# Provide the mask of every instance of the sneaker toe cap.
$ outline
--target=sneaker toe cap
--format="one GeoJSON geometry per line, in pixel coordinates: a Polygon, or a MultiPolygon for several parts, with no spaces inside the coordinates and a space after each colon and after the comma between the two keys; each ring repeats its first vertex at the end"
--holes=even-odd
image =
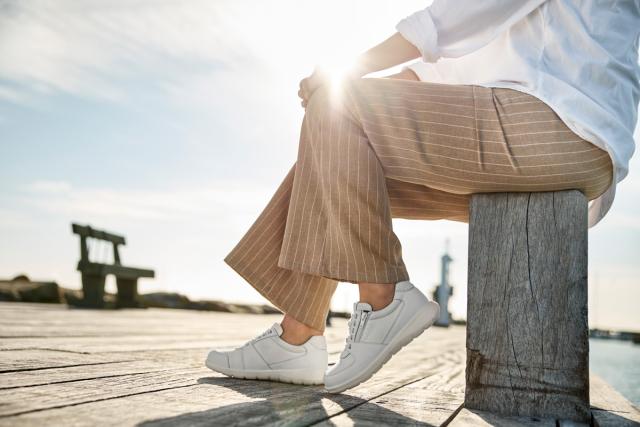
{"type": "Polygon", "coordinates": [[[332,366],[326,371],[325,378],[331,380],[340,381],[345,374],[349,375],[350,368],[355,364],[355,357],[352,355],[348,355],[347,357],[339,359],[339,360],[336,364],[332,366]]]}
{"type": "Polygon", "coordinates": [[[206,361],[206,366],[213,369],[218,368],[229,368],[230,366],[228,357],[226,353],[213,350],[209,352],[206,361]]]}

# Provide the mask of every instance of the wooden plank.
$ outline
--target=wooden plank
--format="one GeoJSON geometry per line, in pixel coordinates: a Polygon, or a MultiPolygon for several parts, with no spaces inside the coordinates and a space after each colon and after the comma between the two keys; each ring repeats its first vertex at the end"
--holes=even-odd
{"type": "MultiPolygon", "coordinates": [[[[149,318],[143,317],[129,317],[125,313],[95,318],[83,316],[76,316],[71,312],[65,316],[40,318],[17,318],[10,320],[3,319],[0,323],[0,337],[4,339],[19,338],[74,337],[110,337],[130,335],[168,335],[191,334],[199,335],[232,336],[242,339],[249,339],[269,327],[281,317],[277,315],[256,315],[240,316],[230,313],[211,313],[207,316],[172,317],[170,312],[184,310],[158,309],[167,312],[165,316],[157,316],[150,312],[149,318]]],[[[344,341],[344,335],[342,331],[346,324],[346,319],[335,319],[336,327],[327,330],[326,339],[338,338],[344,341]]]]}
{"type": "Polygon", "coordinates": [[[464,353],[458,353],[458,360],[438,373],[429,375],[417,381],[403,386],[358,405],[324,421],[321,425],[346,425],[369,426],[392,425],[442,425],[459,410],[464,400],[464,353]]]}
{"type": "Polygon", "coordinates": [[[279,315],[245,315],[226,313],[202,313],[179,310],[158,309],[109,311],[95,310],[60,310],[56,308],[49,313],[37,314],[41,312],[27,309],[27,313],[14,313],[4,305],[0,305],[0,328],[4,337],[0,342],[0,350],[48,349],[71,352],[94,353],[161,350],[159,349],[206,348],[214,345],[225,347],[237,345],[253,337],[279,319],[279,315]],[[12,336],[24,337],[19,339],[11,339],[12,336]]]}
{"type": "Polygon", "coordinates": [[[579,190],[554,192],[474,194],[470,203],[467,332],[467,381],[465,407],[510,415],[553,417],[584,422],[589,420],[587,293],[587,200],[579,190]]]}
{"type": "Polygon", "coordinates": [[[39,386],[4,390],[0,390],[0,399],[3,403],[0,407],[0,416],[7,417],[52,408],[76,405],[89,402],[128,396],[138,394],[193,385],[197,378],[206,374],[206,368],[187,368],[157,372],[152,372],[71,382],[62,384],[50,384],[39,386]]]}
{"type": "MultiPolygon", "coordinates": [[[[20,351],[38,349],[63,352],[72,352],[84,354],[97,354],[131,352],[132,353],[165,350],[196,349],[207,349],[214,346],[220,349],[230,349],[238,346],[257,335],[256,330],[239,334],[226,334],[220,337],[214,333],[204,334],[163,334],[127,335],[119,336],[115,334],[107,336],[69,336],[57,337],[25,338],[9,340],[3,340],[0,344],[0,351],[20,351]]],[[[330,353],[342,351],[342,339],[328,342],[330,353]]]]}
{"type": "Polygon", "coordinates": [[[166,335],[156,336],[142,335],[124,336],[117,339],[106,339],[102,337],[79,337],[34,338],[6,341],[1,344],[1,351],[33,349],[43,349],[83,353],[133,352],[144,351],[151,351],[167,349],[190,349],[207,348],[209,343],[217,342],[221,347],[229,347],[240,343],[237,339],[221,340],[215,340],[215,334],[209,335],[166,335]]]}
{"type": "Polygon", "coordinates": [[[116,244],[125,245],[126,243],[125,237],[123,236],[108,232],[103,230],[95,229],[88,225],[72,224],[72,232],[81,236],[93,238],[111,242],[116,244]]]}
{"type": "Polygon", "coordinates": [[[156,275],[154,270],[136,267],[132,267],[90,262],[80,262],[77,269],[80,270],[85,274],[96,275],[100,275],[102,276],[112,274],[118,277],[133,278],[145,277],[146,278],[152,278],[156,275]]]}
{"type": "MultiPolygon", "coordinates": [[[[26,338],[4,338],[0,344],[4,349],[20,347],[24,349],[0,351],[0,361],[18,370],[0,375],[0,425],[124,425],[155,424],[216,425],[313,424],[330,418],[365,423],[381,412],[387,420],[403,420],[409,423],[430,419],[435,422],[447,419],[457,408],[462,397],[462,379],[465,356],[463,327],[432,328],[403,350],[369,381],[341,395],[327,394],[322,387],[305,387],[269,382],[230,379],[212,372],[202,366],[209,347],[232,347],[253,337],[277,320],[279,316],[236,315],[225,313],[202,313],[162,309],[109,312],[89,310],[68,310],[53,306],[47,311],[34,306],[18,311],[0,304],[0,325],[6,333],[24,333],[26,338]],[[48,324],[67,335],[92,333],[96,336],[32,336],[48,324]],[[27,345],[49,346],[55,350],[42,351],[27,345]],[[423,409],[420,403],[426,400],[427,409],[423,409]],[[72,362],[78,366],[61,367],[72,362]],[[20,355],[24,356],[24,364],[20,365],[20,355]],[[346,415],[353,411],[353,419],[346,415]],[[1,357],[11,355],[10,360],[1,357]]],[[[347,330],[345,319],[335,319],[336,327],[326,330],[331,362],[335,361],[342,349],[347,330]]]]}
{"type": "MultiPolygon", "coordinates": [[[[159,386],[163,389],[167,376],[171,377],[173,370],[182,373],[188,367],[193,367],[198,375],[211,372],[202,367],[206,352],[199,353],[193,352],[189,358],[185,356],[177,368],[175,362],[164,365],[163,371],[155,374],[123,376],[114,379],[110,377],[110,371],[116,370],[117,366],[109,365],[103,370],[95,367],[94,372],[100,371],[105,378],[96,379],[89,375],[90,380],[60,385],[54,382],[60,382],[60,376],[65,373],[54,370],[42,374],[43,386],[0,391],[0,401],[4,402],[0,410],[0,414],[8,415],[27,411],[24,405],[28,405],[32,410],[39,410],[52,406],[75,404],[95,400],[94,390],[99,389],[104,391],[105,395],[117,396],[130,394],[132,389],[154,391],[159,386]]],[[[444,365],[454,363],[460,364],[460,359],[453,359],[445,353],[439,355],[433,351],[427,352],[410,352],[403,362],[414,364],[425,363],[420,369],[430,370],[435,360],[444,365]]],[[[26,373],[16,373],[3,376],[9,382],[18,383],[28,381],[31,376],[26,373]]],[[[395,381],[404,381],[409,382],[415,379],[418,374],[412,369],[404,373],[396,375],[395,381]]],[[[148,363],[145,369],[137,365],[144,373],[162,366],[164,362],[158,364],[148,363]]],[[[155,356],[147,360],[158,360],[155,356]]],[[[439,347],[438,352],[446,349],[439,347]]]]}
{"type": "MultiPolygon", "coordinates": [[[[75,425],[173,425],[261,425],[279,423],[306,425],[323,420],[330,416],[360,405],[416,379],[435,374],[445,375],[449,364],[457,363],[459,368],[463,366],[464,352],[460,341],[457,350],[436,355],[439,351],[434,349],[423,352],[421,345],[407,352],[403,358],[395,358],[371,380],[344,394],[334,395],[326,394],[321,386],[297,386],[271,382],[230,379],[211,372],[191,372],[167,373],[163,384],[167,384],[166,378],[170,377],[177,381],[172,388],[158,389],[156,378],[137,376],[142,378],[120,378],[117,383],[111,379],[92,382],[70,393],[68,384],[61,389],[37,387],[38,392],[32,395],[30,412],[8,418],[13,425],[63,424],[72,418],[75,425]],[[46,399],[53,392],[64,392],[66,404],[83,399],[85,403],[72,406],[59,407],[62,400],[46,399]],[[32,411],[34,399],[42,404],[56,405],[47,410],[32,411]],[[118,398],[116,392],[125,393],[118,398]]],[[[14,410],[18,400],[24,400],[24,394],[21,399],[10,399],[8,403],[14,410]]]]}
{"type": "Polygon", "coordinates": [[[448,425],[450,427],[488,427],[492,426],[499,427],[556,427],[556,420],[552,418],[526,417],[510,416],[499,415],[490,412],[463,408],[448,425]]]}
{"type": "Polygon", "coordinates": [[[165,352],[152,353],[144,358],[139,355],[130,355],[130,360],[114,360],[97,363],[90,363],[85,362],[77,365],[67,365],[0,373],[0,390],[5,389],[61,383],[135,374],[163,371],[190,367],[195,368],[202,368],[207,351],[200,350],[192,351],[186,350],[178,354],[174,353],[170,355],[165,352]]]}
{"type": "Polygon", "coordinates": [[[14,373],[8,374],[9,373],[0,374],[0,390],[16,389],[22,387],[30,387],[53,384],[69,383],[69,382],[99,379],[127,375],[134,375],[161,371],[166,369],[157,364],[153,364],[143,361],[134,361],[130,362],[112,362],[99,364],[60,368],[52,368],[43,370],[31,371],[23,371],[18,374],[14,373]]]}
{"type": "Polygon", "coordinates": [[[89,365],[94,364],[120,362],[134,359],[134,357],[118,354],[115,358],[102,355],[95,355],[90,358],[82,354],[47,350],[29,349],[23,350],[0,352],[0,373],[7,373],[32,370],[34,371],[51,368],[58,368],[89,365]]]}
{"type": "Polygon", "coordinates": [[[610,427],[619,426],[623,427],[640,426],[640,410],[614,389],[600,377],[592,373],[590,377],[590,385],[591,407],[595,427],[610,427]]]}

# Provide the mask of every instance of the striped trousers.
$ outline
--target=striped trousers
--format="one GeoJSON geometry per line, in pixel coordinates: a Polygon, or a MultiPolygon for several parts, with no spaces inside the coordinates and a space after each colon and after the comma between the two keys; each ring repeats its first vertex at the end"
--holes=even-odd
{"type": "Polygon", "coordinates": [[[382,78],[365,78],[346,82],[341,88],[320,87],[310,98],[302,124],[297,160],[255,222],[223,260],[281,311],[318,330],[323,330],[331,299],[338,281],[351,282],[393,283],[410,279],[401,255],[401,245],[392,228],[392,218],[467,221],[470,194],[487,192],[523,192],[579,189],[590,200],[602,194],[611,182],[613,169],[608,153],[573,133],[550,107],[535,97],[515,90],[467,85],[450,85],[382,78]]]}

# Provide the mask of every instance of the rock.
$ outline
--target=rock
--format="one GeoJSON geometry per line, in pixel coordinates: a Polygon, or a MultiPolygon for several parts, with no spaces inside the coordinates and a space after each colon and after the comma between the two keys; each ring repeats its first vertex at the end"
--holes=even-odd
{"type": "Polygon", "coordinates": [[[269,314],[280,313],[280,311],[268,305],[233,304],[214,300],[206,300],[192,301],[186,296],[178,293],[162,292],[154,292],[156,293],[140,294],[138,297],[143,306],[148,307],[164,308],[187,309],[209,311],[238,313],[257,314],[269,314]]]}
{"type": "Polygon", "coordinates": [[[276,308],[272,306],[266,304],[261,306],[263,311],[263,314],[283,314],[281,311],[276,308]]]}
{"type": "Polygon", "coordinates": [[[30,284],[22,285],[19,291],[21,299],[21,301],[28,302],[57,303],[61,302],[60,294],[58,284],[55,282],[31,282],[30,284]]]}
{"type": "Polygon", "coordinates": [[[18,298],[17,294],[13,292],[13,287],[8,284],[8,282],[2,281],[4,282],[0,282],[0,301],[20,301],[16,298],[18,298]]]}
{"type": "Polygon", "coordinates": [[[212,311],[223,312],[231,312],[228,304],[220,301],[203,300],[201,301],[193,301],[189,304],[188,308],[196,310],[212,311]]]}
{"type": "Polygon", "coordinates": [[[63,302],[69,305],[74,306],[80,306],[83,299],[83,295],[81,290],[71,289],[65,288],[61,288],[62,292],[63,302]]]}
{"type": "Polygon", "coordinates": [[[0,281],[0,300],[5,301],[37,302],[46,303],[61,303],[60,289],[56,282],[32,282],[25,276],[19,276],[9,281],[0,281]]]}
{"type": "Polygon", "coordinates": [[[177,293],[157,292],[153,293],[141,294],[138,297],[139,301],[146,307],[166,308],[188,308],[191,302],[188,297],[177,293]]]}
{"type": "MultiPolygon", "coordinates": [[[[56,303],[66,303],[71,306],[82,306],[82,291],[78,290],[59,287],[56,282],[33,282],[25,275],[19,275],[9,280],[0,280],[0,301],[56,303]]],[[[142,307],[185,309],[222,312],[256,314],[272,314],[281,313],[276,308],[266,305],[234,304],[213,300],[192,301],[186,296],[178,293],[166,292],[155,292],[137,295],[142,307]]],[[[105,293],[105,308],[115,308],[115,294],[105,293]]]]}

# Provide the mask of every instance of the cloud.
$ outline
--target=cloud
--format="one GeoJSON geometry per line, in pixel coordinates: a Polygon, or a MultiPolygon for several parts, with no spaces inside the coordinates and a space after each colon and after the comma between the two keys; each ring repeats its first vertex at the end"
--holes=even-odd
{"type": "MultiPolygon", "coordinates": [[[[173,72],[171,61],[186,62],[192,65],[199,62],[207,63],[224,58],[225,62],[232,63],[238,59],[238,53],[248,51],[237,38],[229,37],[232,22],[228,15],[221,12],[221,6],[229,7],[228,2],[211,2],[200,0],[186,2],[166,1],[119,0],[106,2],[96,0],[79,2],[68,0],[43,1],[15,0],[0,12],[0,77],[21,85],[33,94],[47,94],[60,92],[112,101],[122,100],[127,95],[118,83],[137,74],[159,78],[173,72]]],[[[22,100],[24,96],[0,87],[0,98],[14,102],[22,100]]]]}
{"type": "Polygon", "coordinates": [[[230,0],[109,0],[8,0],[0,10],[0,78],[19,86],[22,94],[0,89],[0,99],[25,102],[24,97],[60,93],[122,103],[129,95],[122,82],[141,77],[159,82],[187,81],[184,77],[210,72],[213,66],[226,68],[251,77],[249,83],[263,83],[265,73],[287,74],[285,80],[301,77],[317,61],[331,56],[350,57],[381,38],[380,28],[388,28],[386,33],[391,34],[396,20],[423,3],[415,0],[401,4],[389,2],[372,5],[345,4],[338,0],[312,4],[289,0],[274,2],[241,2],[230,0]]]}
{"type": "Polygon", "coordinates": [[[52,194],[69,193],[71,190],[71,184],[65,181],[35,181],[25,187],[29,191],[46,195],[47,194],[52,194]]]}
{"type": "Polygon", "coordinates": [[[20,91],[10,87],[1,85],[0,88],[0,98],[17,104],[21,104],[26,103],[27,98],[24,93],[20,91]]]}
{"type": "Polygon", "coordinates": [[[104,188],[74,188],[68,182],[52,181],[35,181],[25,187],[20,196],[22,203],[33,208],[42,213],[69,216],[77,218],[90,218],[114,220],[189,221],[201,221],[213,218],[227,219],[231,221],[239,215],[255,212],[261,205],[266,203],[273,192],[272,188],[261,187],[254,184],[248,185],[242,183],[222,181],[203,185],[198,188],[180,188],[160,191],[146,190],[120,190],[104,188]]]}

